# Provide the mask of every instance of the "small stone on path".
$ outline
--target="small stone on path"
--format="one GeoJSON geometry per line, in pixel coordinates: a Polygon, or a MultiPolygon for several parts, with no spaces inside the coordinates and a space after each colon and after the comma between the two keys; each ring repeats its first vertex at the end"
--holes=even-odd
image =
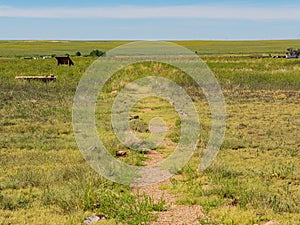
{"type": "Polygon", "coordinates": [[[87,217],[84,219],[84,223],[87,224],[93,224],[99,221],[100,220],[106,220],[106,217],[104,215],[100,214],[101,215],[98,215],[87,217]]]}

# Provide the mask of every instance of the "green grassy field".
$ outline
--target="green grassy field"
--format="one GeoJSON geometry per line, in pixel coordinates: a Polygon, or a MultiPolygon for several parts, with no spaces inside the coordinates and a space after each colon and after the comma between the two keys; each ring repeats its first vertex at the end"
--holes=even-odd
{"type": "MultiPolygon", "coordinates": [[[[127,41],[0,41],[0,56],[5,57],[10,56],[29,56],[40,55],[65,54],[67,53],[72,55],[79,51],[83,54],[89,54],[93,49],[97,49],[105,51],[129,42],[127,41]]],[[[188,48],[201,54],[208,55],[231,54],[259,54],[257,55],[266,54],[264,55],[273,54],[285,54],[287,48],[298,48],[300,44],[300,40],[275,40],[273,41],[173,41],[173,42],[188,48]]]]}
{"type": "MultiPolygon", "coordinates": [[[[112,131],[110,121],[110,109],[115,97],[110,91],[119,90],[127,83],[149,74],[171,78],[186,89],[187,93],[191,96],[199,112],[202,131],[196,153],[187,166],[179,172],[179,176],[171,179],[173,185],[161,187],[180,197],[179,203],[188,205],[197,204],[203,206],[209,218],[198,218],[202,224],[264,224],[272,219],[282,224],[300,224],[300,90],[300,59],[252,59],[243,55],[253,55],[284,54],[287,47],[300,47],[300,41],[294,41],[251,41],[247,42],[181,41],[176,42],[197,52],[212,70],[221,84],[227,103],[227,129],[224,143],[213,165],[203,173],[196,173],[200,154],[205,148],[210,128],[209,109],[201,90],[184,74],[167,66],[157,63],[139,64],[123,69],[111,79],[97,104],[97,112],[104,116],[96,116],[98,131],[106,146],[113,153],[116,149],[128,151],[129,157],[121,159],[132,165],[143,165],[147,155],[128,150],[118,142],[112,131]]],[[[21,58],[26,56],[60,54],[74,54],[78,51],[88,55],[94,48],[105,51],[126,42],[119,41],[115,42],[54,42],[0,41],[0,192],[0,224],[82,224],[84,217],[99,213],[105,214],[109,219],[101,224],[146,224],[155,219],[153,212],[167,209],[163,201],[156,203],[149,196],[139,197],[132,194],[129,187],[113,183],[102,178],[87,165],[76,145],[72,125],[72,104],[77,85],[84,72],[96,58],[88,57],[73,57],[74,67],[63,66],[57,67],[55,59],[25,60],[21,58]],[[55,74],[58,78],[57,82],[48,83],[16,81],[14,76],[29,75],[48,75],[55,74]]],[[[176,145],[180,135],[178,117],[172,106],[167,102],[152,98],[141,101],[132,109],[132,113],[140,116],[141,120],[136,124],[132,124],[132,128],[142,137],[149,135],[145,128],[152,117],[158,115],[165,119],[168,127],[172,127],[166,135],[166,140],[176,145]]],[[[171,153],[172,147],[160,146],[156,149],[166,157],[171,153]]]]}

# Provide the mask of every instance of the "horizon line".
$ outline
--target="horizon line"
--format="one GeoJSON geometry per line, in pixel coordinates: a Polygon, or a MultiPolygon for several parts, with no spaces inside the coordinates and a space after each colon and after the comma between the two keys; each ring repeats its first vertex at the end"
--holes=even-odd
{"type": "Polygon", "coordinates": [[[0,37],[0,41],[26,41],[31,42],[29,41],[36,42],[43,42],[43,41],[47,42],[51,42],[70,41],[96,41],[94,42],[101,41],[119,41],[123,42],[134,41],[160,41],[164,42],[185,41],[225,41],[223,42],[230,41],[300,41],[300,38],[284,38],[264,39],[117,39],[119,38],[113,39],[93,39],[95,38],[89,39],[80,39],[82,38],[76,39],[78,38],[70,39],[59,39],[61,38],[55,39],[21,39],[1,39],[0,37]]]}

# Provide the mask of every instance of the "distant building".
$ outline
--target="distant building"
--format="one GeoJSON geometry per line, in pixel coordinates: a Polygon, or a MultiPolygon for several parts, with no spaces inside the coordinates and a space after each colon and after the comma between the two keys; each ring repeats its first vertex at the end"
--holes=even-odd
{"type": "Polygon", "coordinates": [[[300,56],[300,49],[296,49],[291,48],[287,49],[286,56],[286,58],[299,58],[300,56]]]}
{"type": "Polygon", "coordinates": [[[51,59],[53,57],[51,56],[44,56],[41,58],[46,59],[51,59]]]}
{"type": "Polygon", "coordinates": [[[70,65],[68,66],[74,65],[74,64],[70,57],[68,56],[56,56],[55,58],[57,59],[57,63],[58,67],[60,65],[70,65]]]}

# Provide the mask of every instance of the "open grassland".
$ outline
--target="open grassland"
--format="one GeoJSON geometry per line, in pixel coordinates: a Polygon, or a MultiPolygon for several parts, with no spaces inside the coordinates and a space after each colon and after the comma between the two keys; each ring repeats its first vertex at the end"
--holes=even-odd
{"type": "Polygon", "coordinates": [[[214,55],[225,54],[229,54],[233,55],[238,54],[245,55],[249,54],[256,55],[281,54],[285,54],[285,50],[292,47],[297,49],[300,43],[300,40],[274,40],[272,41],[176,41],[175,43],[179,44],[188,48],[201,54],[214,55]]]}
{"type": "MultiPolygon", "coordinates": [[[[179,197],[178,203],[190,205],[197,204],[203,206],[208,217],[198,219],[203,224],[264,224],[272,219],[282,224],[300,224],[300,60],[274,59],[252,59],[235,55],[267,54],[283,54],[287,47],[300,47],[300,41],[215,42],[210,41],[183,41],[178,43],[197,52],[212,70],[222,86],[227,104],[227,131],[224,143],[213,165],[207,170],[200,174],[196,172],[200,157],[207,143],[210,127],[210,115],[209,108],[200,88],[190,79],[175,68],[157,63],[136,64],[120,71],[111,78],[97,102],[96,118],[99,135],[113,155],[115,150],[125,150],[129,157],[119,159],[133,165],[144,165],[147,154],[131,151],[119,143],[112,130],[110,119],[111,106],[119,90],[131,81],[150,74],[170,78],[183,87],[192,98],[198,110],[201,124],[201,132],[197,152],[188,165],[171,180],[172,185],[161,187],[179,197]]],[[[77,85],[84,72],[96,58],[88,57],[73,57],[76,66],[56,66],[55,59],[35,60],[24,60],[14,56],[25,56],[73,53],[80,51],[87,55],[92,49],[107,50],[125,42],[46,42],[0,41],[0,147],[0,224],[82,224],[84,217],[96,214],[106,214],[108,220],[98,224],[147,224],[156,218],[152,212],[166,210],[165,201],[155,202],[148,196],[139,197],[132,194],[129,187],[113,183],[102,178],[87,165],[76,145],[73,134],[72,123],[72,104],[77,85]],[[55,82],[45,83],[16,81],[14,76],[29,75],[48,75],[55,74],[59,79],[55,82]]],[[[170,103],[154,98],[149,98],[138,102],[132,110],[132,114],[139,115],[140,119],[131,123],[132,130],[141,137],[148,137],[148,123],[155,115],[164,118],[169,129],[163,144],[155,149],[166,158],[177,145],[180,135],[180,123],[177,114],[170,103]]]]}
{"type": "Polygon", "coordinates": [[[120,45],[129,42],[121,41],[98,41],[100,42],[92,41],[33,41],[0,41],[0,56],[13,56],[17,57],[41,55],[50,55],[55,54],[59,55],[70,54],[75,54],[78,50],[83,54],[88,54],[94,49],[100,49],[105,51],[111,49],[120,45]]]}
{"type": "MultiPolygon", "coordinates": [[[[105,51],[129,42],[127,41],[0,41],[0,56],[5,57],[10,56],[19,56],[21,57],[26,56],[43,55],[62,54],[60,55],[69,54],[75,54],[78,50],[83,54],[89,54],[93,49],[97,49],[105,51]]],[[[200,54],[216,56],[222,54],[245,55],[249,54],[254,55],[282,54],[284,55],[287,48],[299,48],[300,44],[300,40],[275,40],[271,41],[172,41],[175,43],[188,48],[200,54]]]]}

